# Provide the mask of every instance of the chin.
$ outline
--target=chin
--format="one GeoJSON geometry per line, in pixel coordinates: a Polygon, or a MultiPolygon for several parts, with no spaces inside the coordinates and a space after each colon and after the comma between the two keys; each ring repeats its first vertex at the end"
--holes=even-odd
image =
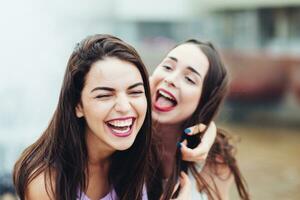
{"type": "Polygon", "coordinates": [[[160,122],[158,123],[163,123],[163,121],[169,120],[168,119],[167,120],[168,116],[162,115],[154,111],[152,111],[152,117],[153,121],[160,122]]]}
{"type": "Polygon", "coordinates": [[[173,121],[175,121],[174,117],[171,116],[166,114],[160,114],[153,112],[152,114],[152,118],[154,122],[156,122],[160,124],[172,124],[177,123],[173,121]]]}
{"type": "Polygon", "coordinates": [[[123,144],[116,147],[116,150],[120,151],[124,151],[130,148],[133,144],[133,142],[130,144],[123,144]]]}
{"type": "Polygon", "coordinates": [[[116,150],[120,151],[124,151],[128,149],[133,145],[135,137],[134,139],[129,139],[129,137],[127,141],[122,140],[124,141],[120,141],[116,143],[113,145],[116,150]]]}

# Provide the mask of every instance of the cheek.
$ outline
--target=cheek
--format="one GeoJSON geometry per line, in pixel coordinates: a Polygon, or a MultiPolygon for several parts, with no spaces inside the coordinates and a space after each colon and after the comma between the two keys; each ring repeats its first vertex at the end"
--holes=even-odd
{"type": "Polygon", "coordinates": [[[164,78],[164,72],[161,70],[158,69],[154,71],[150,79],[151,88],[152,88],[156,89],[155,88],[164,78]]]}
{"type": "Polygon", "coordinates": [[[185,108],[191,113],[193,113],[197,107],[197,104],[198,106],[201,95],[201,90],[198,88],[192,88],[185,90],[182,94],[182,102],[185,108]]]}
{"type": "Polygon", "coordinates": [[[87,105],[85,111],[86,118],[88,118],[93,119],[99,121],[97,120],[105,119],[105,118],[109,112],[112,108],[113,107],[113,103],[111,102],[95,102],[95,103],[87,105]]]}
{"type": "Polygon", "coordinates": [[[136,111],[139,116],[139,120],[140,118],[143,122],[146,114],[147,108],[147,101],[145,95],[142,99],[142,97],[134,100],[132,103],[133,107],[136,111]]]}

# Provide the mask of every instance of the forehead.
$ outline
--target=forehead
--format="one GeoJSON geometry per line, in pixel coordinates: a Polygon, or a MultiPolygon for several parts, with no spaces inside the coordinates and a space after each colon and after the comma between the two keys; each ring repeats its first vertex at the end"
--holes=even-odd
{"type": "Polygon", "coordinates": [[[190,66],[200,70],[203,68],[208,68],[209,64],[209,62],[206,55],[204,54],[200,48],[193,44],[183,44],[178,46],[169,52],[168,57],[173,57],[177,59],[179,64],[180,63],[186,66],[190,66]]]}
{"type": "Polygon", "coordinates": [[[117,58],[111,57],[109,57],[102,60],[96,61],[96,62],[92,64],[91,68],[86,77],[85,85],[96,85],[101,84],[109,86],[116,86],[114,87],[127,86],[133,84],[137,82],[143,82],[142,77],[137,67],[133,64],[129,62],[121,60],[117,58]]]}

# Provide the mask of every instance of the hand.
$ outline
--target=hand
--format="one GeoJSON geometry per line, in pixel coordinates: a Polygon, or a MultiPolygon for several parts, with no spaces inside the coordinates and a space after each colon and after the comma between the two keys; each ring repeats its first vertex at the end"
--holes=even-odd
{"type": "MultiPolygon", "coordinates": [[[[196,148],[192,149],[187,147],[187,142],[185,139],[181,144],[180,142],[181,146],[182,160],[200,163],[202,162],[202,164],[204,163],[208,155],[208,153],[215,140],[217,132],[217,130],[216,126],[214,122],[211,122],[208,127],[203,136],[201,140],[201,142],[196,148]]],[[[200,124],[185,129],[185,133],[190,136],[198,134],[198,133],[203,131],[206,129],[206,125],[200,123],[200,124]]],[[[200,138],[200,133],[199,136],[200,138]]]]}
{"type": "MultiPolygon", "coordinates": [[[[180,190],[178,195],[177,198],[171,200],[189,200],[193,199],[191,197],[191,183],[189,178],[186,173],[182,172],[181,171],[180,182],[180,190]]],[[[177,189],[179,187],[175,187],[174,192],[173,190],[173,194],[177,189]]]]}

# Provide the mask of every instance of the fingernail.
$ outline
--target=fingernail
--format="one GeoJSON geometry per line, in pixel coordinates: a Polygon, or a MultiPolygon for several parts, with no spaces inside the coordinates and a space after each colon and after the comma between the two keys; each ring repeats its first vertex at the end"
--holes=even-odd
{"type": "Polygon", "coordinates": [[[183,145],[179,142],[177,142],[177,146],[180,150],[182,146],[183,145]]]}
{"type": "Polygon", "coordinates": [[[184,131],[185,134],[188,134],[192,131],[188,128],[186,128],[184,131]]]}
{"type": "Polygon", "coordinates": [[[201,123],[199,127],[200,130],[198,131],[200,132],[204,131],[206,127],[206,125],[201,123]]]}

